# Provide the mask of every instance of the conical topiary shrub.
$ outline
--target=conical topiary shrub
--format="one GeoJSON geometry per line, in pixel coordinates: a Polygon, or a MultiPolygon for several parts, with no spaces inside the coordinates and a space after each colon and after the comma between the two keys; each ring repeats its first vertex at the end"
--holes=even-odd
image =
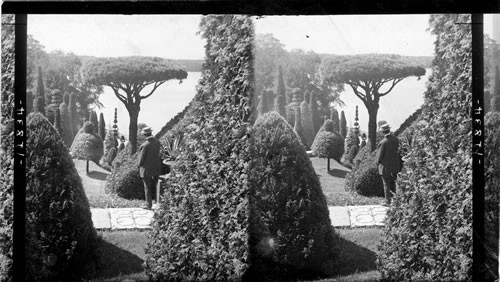
{"type": "Polygon", "coordinates": [[[86,122],[75,138],[72,145],[70,149],[72,156],[77,158],[82,159],[87,161],[86,169],[87,175],[89,172],[89,161],[94,161],[97,165],[103,154],[103,142],[97,134],[95,134],[95,129],[93,123],[89,122],[86,122]]]}
{"type": "Polygon", "coordinates": [[[303,138],[305,142],[304,146],[308,149],[310,148],[314,140],[315,136],[313,118],[312,114],[310,110],[309,104],[305,100],[300,103],[301,114],[302,132],[303,138]]]}
{"type": "MultiPolygon", "coordinates": [[[[64,102],[60,104],[59,109],[61,117],[61,123],[62,131],[61,135],[67,147],[70,147],[74,137],[72,123],[69,112],[67,103],[65,102],[64,102]]],[[[69,95],[65,95],[66,98],[69,95]]]]}
{"type": "Polygon", "coordinates": [[[94,252],[97,242],[97,236],[91,218],[88,200],[83,189],[81,181],[69,153],[62,140],[48,120],[39,113],[34,113],[27,116],[26,163],[26,239],[25,243],[26,257],[26,281],[76,281],[83,277],[90,277],[95,269],[96,256],[94,252]]]}
{"type": "Polygon", "coordinates": [[[251,133],[249,173],[248,177],[250,192],[250,232],[249,242],[250,258],[253,263],[250,281],[267,280],[280,280],[309,279],[333,274],[335,255],[334,246],[336,236],[330,221],[326,200],[321,188],[320,183],[309,158],[295,132],[279,114],[272,112],[263,116],[257,120],[251,133]]]}

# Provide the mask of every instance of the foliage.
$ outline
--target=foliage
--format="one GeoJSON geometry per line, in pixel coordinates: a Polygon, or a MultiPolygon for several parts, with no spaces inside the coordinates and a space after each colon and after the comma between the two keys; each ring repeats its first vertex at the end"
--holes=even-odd
{"type": "Polygon", "coordinates": [[[89,205],[79,176],[75,168],[72,160],[62,140],[47,120],[39,112],[28,115],[27,121],[26,162],[27,169],[26,180],[26,239],[25,243],[26,257],[26,280],[42,280],[46,281],[65,280],[77,280],[77,278],[91,275],[95,269],[94,263],[96,256],[95,250],[97,237],[92,223],[89,205]]]}
{"type": "Polygon", "coordinates": [[[296,109],[300,107],[300,102],[293,102],[285,106],[286,118],[287,122],[291,125],[294,125],[295,121],[295,113],[296,109]]]}
{"type": "Polygon", "coordinates": [[[284,82],[283,77],[282,67],[280,66],[279,65],[278,74],[278,80],[276,93],[275,102],[275,109],[281,116],[286,117],[286,108],[285,110],[286,102],[286,91],[284,82]]]}
{"type": "Polygon", "coordinates": [[[484,207],[485,215],[484,217],[485,221],[485,260],[489,270],[489,276],[491,280],[498,279],[498,259],[499,213],[499,207],[498,203],[499,199],[500,175],[500,153],[498,149],[500,146],[500,112],[489,112],[484,116],[485,126],[485,137],[484,141],[485,147],[485,162],[484,166],[485,174],[485,203],[484,207]]]}
{"type": "Polygon", "coordinates": [[[344,163],[352,167],[352,163],[358,152],[360,147],[359,140],[358,136],[354,133],[354,128],[349,128],[348,135],[345,139],[344,142],[344,154],[342,157],[343,163],[344,163]]]}
{"type": "Polygon", "coordinates": [[[172,118],[160,129],[154,137],[160,140],[161,140],[163,136],[169,132],[176,125],[185,118],[185,117],[188,112],[192,107],[193,102],[190,102],[182,111],[178,113],[172,118]]]}
{"type": "Polygon", "coordinates": [[[312,117],[313,122],[314,134],[315,135],[321,126],[320,127],[321,122],[321,118],[318,109],[318,105],[316,97],[316,95],[313,91],[310,96],[309,107],[312,117]]]}
{"type": "Polygon", "coordinates": [[[45,115],[45,92],[43,82],[42,72],[41,67],[38,67],[37,89],[36,93],[35,106],[35,111],[45,115]]]}
{"type": "MultiPolygon", "coordinates": [[[[131,157],[132,145],[129,141],[124,149],[119,151],[114,159],[112,163],[113,168],[115,169],[119,168],[120,165],[126,162],[133,157],[131,157]]],[[[138,149],[140,145],[146,141],[146,139],[141,133],[142,129],[147,126],[147,125],[143,123],[139,123],[138,125],[137,134],[138,138],[137,140],[138,144],[136,148],[136,150],[138,149]]]]}
{"type": "Polygon", "coordinates": [[[387,214],[385,232],[379,256],[378,266],[384,280],[444,280],[465,281],[471,279],[472,269],[472,166],[470,137],[472,133],[471,124],[471,73],[472,57],[470,25],[457,25],[456,22],[470,22],[470,15],[430,15],[430,31],[436,36],[434,65],[427,89],[421,121],[415,125],[416,135],[414,143],[405,158],[405,168],[399,176],[398,183],[399,189],[387,214]]]}
{"type": "Polygon", "coordinates": [[[177,158],[183,145],[184,141],[182,137],[180,136],[174,136],[176,137],[165,138],[164,141],[164,145],[161,150],[165,153],[167,159],[174,160],[177,158]]]}
{"type": "Polygon", "coordinates": [[[122,198],[129,199],[145,199],[145,195],[144,186],[141,178],[140,177],[137,156],[137,152],[122,163],[120,165],[118,169],[114,169],[112,173],[107,177],[106,182],[105,191],[108,193],[112,193],[122,198]]]}
{"type": "Polygon", "coordinates": [[[97,135],[98,131],[98,123],[99,125],[98,121],[97,114],[96,112],[92,110],[92,111],[89,112],[89,114],[88,121],[90,121],[94,126],[95,132],[97,135]]]}
{"type": "Polygon", "coordinates": [[[419,118],[422,112],[423,108],[421,107],[418,109],[403,122],[400,126],[394,133],[395,136],[399,136],[402,133],[413,123],[419,118]]]}
{"type": "Polygon", "coordinates": [[[171,61],[157,57],[143,57],[134,56],[130,57],[102,58],[88,59],[82,66],[81,72],[85,82],[97,85],[108,86],[112,88],[116,96],[126,107],[130,117],[129,132],[129,141],[132,145],[131,154],[135,153],[137,148],[137,125],[141,101],[152,95],[157,89],[160,86],[169,80],[176,79],[181,81],[187,77],[187,72],[173,64],[171,61]],[[152,86],[151,92],[141,96],[141,93],[146,86],[152,86]]]}
{"type": "Polygon", "coordinates": [[[14,26],[15,16],[11,14],[1,14],[2,21],[1,34],[2,38],[1,43],[1,105],[0,133],[1,135],[0,150],[0,227],[0,281],[9,281],[12,277],[13,249],[13,233],[14,211],[13,200],[14,178],[14,121],[13,117],[14,113],[14,86],[15,64],[15,39],[14,26]]]}
{"type": "Polygon", "coordinates": [[[240,280],[248,268],[248,187],[247,183],[248,143],[246,134],[233,134],[237,132],[244,132],[249,125],[253,86],[253,25],[250,17],[234,15],[213,15],[202,18],[200,26],[202,38],[206,39],[205,61],[193,111],[192,124],[185,129],[185,144],[182,148],[174,170],[166,181],[168,187],[154,218],[148,244],[146,248],[145,271],[152,279],[185,281],[200,280],[224,281],[240,280]]]}
{"type": "Polygon", "coordinates": [[[59,111],[61,115],[61,125],[62,129],[61,138],[62,136],[64,142],[67,147],[70,147],[72,143],[74,135],[73,134],[72,123],[70,117],[70,115],[68,109],[68,105],[64,102],[59,105],[59,111]]]}
{"type": "Polygon", "coordinates": [[[357,156],[354,161],[355,165],[346,177],[346,182],[345,186],[347,191],[352,191],[364,196],[373,196],[384,197],[384,191],[382,179],[379,174],[376,155],[377,151],[370,151],[370,146],[365,146],[358,152],[359,158],[357,156]]]}
{"type": "Polygon", "coordinates": [[[306,101],[302,101],[301,106],[300,104],[301,113],[302,133],[305,141],[304,146],[305,144],[306,148],[310,148],[314,140],[315,134],[314,130],[314,126],[312,114],[310,110],[309,105],[306,101]]]}
{"type": "Polygon", "coordinates": [[[112,131],[113,130],[108,130],[105,137],[104,142],[104,148],[103,155],[101,161],[101,163],[106,164],[107,168],[111,166],[113,161],[116,156],[118,147],[118,142],[115,137],[112,131]]]}
{"type": "Polygon", "coordinates": [[[341,111],[340,126],[339,131],[340,129],[340,134],[345,138],[347,135],[347,131],[346,120],[344,111],[341,111]]]}
{"type": "Polygon", "coordinates": [[[301,111],[300,107],[296,107],[295,110],[294,116],[295,118],[294,126],[294,130],[297,135],[301,141],[304,146],[306,146],[306,141],[304,137],[302,123],[301,111]]]}
{"type": "Polygon", "coordinates": [[[80,128],[80,121],[77,111],[76,98],[74,94],[72,92],[69,97],[69,102],[68,107],[69,117],[71,121],[72,127],[73,137],[76,135],[80,128]]]}
{"type": "Polygon", "coordinates": [[[61,135],[63,134],[63,130],[61,124],[61,117],[60,113],[59,108],[56,108],[55,113],[54,126],[58,133],[61,135]]]}
{"type": "Polygon", "coordinates": [[[274,38],[272,34],[257,34],[255,40],[255,81],[256,93],[261,93],[264,89],[273,87],[273,81],[276,81],[276,66],[282,65],[286,57],[287,53],[284,49],[284,45],[278,39],[274,38]]]}
{"type": "Polygon", "coordinates": [[[329,119],[325,120],[322,126],[319,130],[318,133],[322,131],[333,132],[337,132],[336,129],[334,121],[333,121],[329,119]]]}
{"type": "Polygon", "coordinates": [[[259,118],[252,129],[251,135],[249,173],[249,180],[250,228],[249,232],[251,273],[247,278],[251,281],[266,280],[272,281],[302,279],[332,274],[335,257],[334,245],[336,236],[331,225],[325,197],[320,186],[319,180],[303,147],[290,125],[277,112],[271,112],[259,118]]]}
{"type": "Polygon", "coordinates": [[[98,126],[98,133],[102,140],[104,140],[106,135],[105,122],[104,118],[104,114],[101,112],[99,117],[98,126]]]}
{"type": "MultiPolygon", "coordinates": [[[[340,121],[338,111],[334,108],[332,108],[330,114],[330,120],[332,120],[335,131],[340,132],[338,133],[342,132],[340,124],[340,121]]],[[[344,118],[345,120],[345,115],[344,118]]]]}
{"type": "Polygon", "coordinates": [[[103,154],[103,142],[100,138],[95,132],[93,124],[90,122],[86,122],[83,127],[80,131],[75,137],[70,149],[72,156],[79,159],[88,160],[98,163],[103,154]]]}
{"type": "Polygon", "coordinates": [[[262,115],[274,109],[273,101],[274,93],[269,89],[264,89],[261,94],[259,101],[259,103],[257,109],[259,113],[259,115],[262,115]]]}
{"type": "Polygon", "coordinates": [[[332,158],[339,162],[344,151],[343,142],[343,138],[336,132],[321,131],[317,134],[314,142],[311,147],[315,155],[321,158],[332,158]]]}
{"type": "MultiPolygon", "coordinates": [[[[362,100],[369,113],[368,134],[371,145],[375,147],[377,116],[380,98],[390,93],[397,84],[407,77],[414,76],[420,77],[425,75],[425,69],[417,65],[412,61],[398,55],[378,54],[362,54],[364,55],[340,56],[334,56],[323,60],[320,70],[324,83],[344,83],[349,85],[357,97],[362,100]],[[389,88],[383,92],[380,91],[382,86],[389,85],[389,88]]],[[[372,151],[376,148],[372,147],[372,151]]]]}

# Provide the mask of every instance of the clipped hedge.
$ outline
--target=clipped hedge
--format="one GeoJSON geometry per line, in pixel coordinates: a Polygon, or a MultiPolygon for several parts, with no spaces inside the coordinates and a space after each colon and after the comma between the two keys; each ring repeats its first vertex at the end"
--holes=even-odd
{"type": "Polygon", "coordinates": [[[285,119],[274,111],[263,116],[257,120],[251,133],[249,173],[250,234],[249,241],[251,267],[249,280],[254,281],[263,280],[287,280],[313,278],[331,275],[333,271],[335,258],[335,252],[334,248],[335,236],[330,220],[325,197],[314,169],[300,141],[285,119]]]}
{"type": "Polygon", "coordinates": [[[425,95],[424,109],[421,119],[415,126],[415,133],[414,143],[405,157],[405,167],[398,179],[399,188],[387,213],[384,236],[381,243],[377,266],[384,280],[399,281],[411,280],[418,281],[470,281],[472,277],[472,168],[471,117],[472,95],[471,90],[472,74],[471,25],[457,25],[456,22],[470,22],[471,18],[469,14],[463,15],[446,14],[430,16],[430,31],[439,39],[435,43],[435,57],[432,71],[425,95]]]}
{"type": "Polygon", "coordinates": [[[193,124],[187,127],[184,134],[185,141],[172,174],[167,181],[167,190],[161,200],[160,207],[155,213],[151,231],[148,235],[145,260],[145,272],[150,278],[165,281],[236,281],[241,280],[248,268],[248,187],[247,183],[248,149],[247,135],[234,135],[235,131],[245,130],[248,126],[253,90],[253,57],[252,53],[254,33],[251,17],[236,15],[212,15],[203,17],[200,24],[201,36],[207,40],[204,66],[198,88],[197,101],[201,101],[193,111],[193,124]],[[229,41],[227,34],[231,34],[229,41]]]}
{"type": "Polygon", "coordinates": [[[485,137],[484,141],[485,145],[485,162],[484,166],[485,174],[485,203],[484,207],[485,215],[485,244],[486,248],[485,255],[485,261],[489,270],[488,274],[485,278],[493,280],[498,279],[498,257],[499,243],[498,239],[499,235],[499,206],[500,168],[500,112],[489,112],[484,116],[485,126],[485,137]]]}
{"type": "Polygon", "coordinates": [[[112,193],[126,199],[135,199],[144,200],[145,198],[144,186],[139,174],[139,169],[137,159],[138,153],[136,153],[120,165],[119,169],[114,170],[107,178],[106,181],[105,191],[108,193],[112,193]]]}
{"type": "Polygon", "coordinates": [[[32,113],[27,117],[26,162],[26,239],[25,243],[26,257],[26,281],[75,281],[83,277],[89,277],[95,270],[97,235],[93,225],[88,201],[79,176],[63,140],[45,117],[39,113],[32,113]]]}
{"type": "Polygon", "coordinates": [[[377,151],[370,152],[369,141],[366,147],[365,145],[359,152],[355,160],[356,165],[352,168],[351,172],[347,174],[346,178],[345,187],[346,191],[353,191],[364,196],[373,196],[384,197],[384,191],[382,179],[378,172],[378,169],[376,155],[377,151]]]}

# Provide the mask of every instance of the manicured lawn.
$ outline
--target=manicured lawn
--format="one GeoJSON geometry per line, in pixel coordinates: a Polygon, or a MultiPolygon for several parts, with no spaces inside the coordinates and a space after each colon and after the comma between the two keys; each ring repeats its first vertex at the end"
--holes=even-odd
{"type": "Polygon", "coordinates": [[[350,169],[343,166],[334,160],[330,158],[330,171],[327,171],[327,159],[315,157],[310,157],[311,161],[321,183],[322,188],[327,200],[328,205],[338,206],[357,205],[380,205],[384,203],[384,199],[380,197],[367,197],[359,195],[360,194],[345,191],[345,178],[350,169]]]}
{"type": "Polygon", "coordinates": [[[147,281],[148,277],[144,272],[143,265],[145,254],[144,250],[147,241],[146,236],[147,231],[106,231],[97,233],[101,236],[99,250],[101,257],[100,263],[101,267],[95,277],[92,281],[121,281],[125,280],[138,281],[147,281]]]}
{"type": "Polygon", "coordinates": [[[75,159],[73,159],[76,168],[80,176],[91,208],[125,208],[140,207],[146,203],[142,200],[129,200],[121,198],[115,195],[105,193],[106,177],[111,173],[92,162],[89,163],[89,174],[86,174],[86,161],[75,159]]]}

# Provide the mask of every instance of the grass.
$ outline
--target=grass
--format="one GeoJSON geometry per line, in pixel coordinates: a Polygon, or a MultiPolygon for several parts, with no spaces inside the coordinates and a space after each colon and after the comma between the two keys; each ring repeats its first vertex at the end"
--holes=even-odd
{"type": "Polygon", "coordinates": [[[141,207],[147,203],[143,200],[128,200],[113,194],[107,194],[105,190],[106,177],[111,173],[92,162],[89,163],[89,174],[86,173],[86,161],[73,159],[76,168],[80,176],[91,208],[126,208],[141,207]]]}
{"type": "Polygon", "coordinates": [[[386,201],[381,197],[368,197],[360,195],[354,192],[345,191],[345,176],[351,171],[331,158],[330,161],[330,171],[327,170],[327,159],[315,157],[310,157],[311,161],[321,183],[322,188],[327,200],[328,205],[336,206],[359,205],[381,205],[386,201]]]}
{"type": "MultiPolygon", "coordinates": [[[[143,265],[147,240],[146,235],[147,231],[99,231],[100,239],[101,266],[94,279],[89,281],[147,281],[148,278],[144,271],[143,265]]],[[[377,247],[383,235],[382,229],[378,227],[365,227],[367,228],[337,229],[339,240],[336,244],[339,248],[339,256],[336,277],[317,281],[375,281],[380,279],[380,275],[376,268],[376,257],[377,247]]],[[[375,197],[371,198],[344,191],[345,177],[349,170],[331,159],[331,170],[327,171],[327,159],[310,158],[318,175],[329,205],[335,205],[339,206],[377,204],[383,203],[383,198],[375,197]]],[[[105,194],[105,180],[109,172],[94,163],[90,163],[90,173],[86,174],[85,169],[86,161],[73,160],[81,178],[91,207],[96,208],[125,207],[138,207],[146,202],[139,200],[126,200],[115,195],[105,194]]]]}
{"type": "Polygon", "coordinates": [[[145,248],[147,240],[146,235],[147,231],[104,231],[97,234],[100,236],[99,248],[100,254],[100,268],[96,274],[95,279],[89,280],[93,282],[108,281],[121,281],[125,280],[140,281],[148,281],[148,278],[144,271],[143,266],[145,255],[144,246],[145,248]]]}

